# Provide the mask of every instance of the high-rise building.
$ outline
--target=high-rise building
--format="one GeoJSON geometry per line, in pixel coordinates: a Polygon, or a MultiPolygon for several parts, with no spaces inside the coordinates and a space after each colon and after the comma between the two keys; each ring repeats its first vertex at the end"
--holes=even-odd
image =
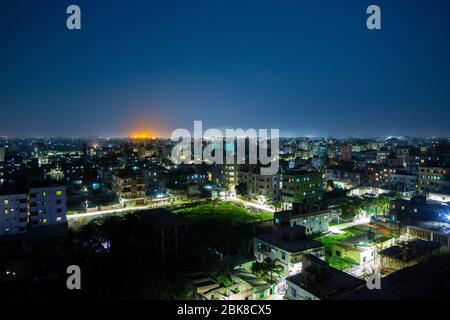
{"type": "Polygon", "coordinates": [[[281,185],[282,183],[281,195],[283,203],[289,206],[293,203],[313,203],[322,200],[324,184],[323,174],[318,171],[296,170],[291,170],[282,174],[281,185]]]}

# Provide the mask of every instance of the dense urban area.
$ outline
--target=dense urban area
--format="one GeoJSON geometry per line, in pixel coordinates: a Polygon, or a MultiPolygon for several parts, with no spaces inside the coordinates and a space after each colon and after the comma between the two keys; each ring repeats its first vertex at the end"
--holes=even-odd
{"type": "Polygon", "coordinates": [[[279,173],[270,176],[260,174],[259,165],[240,165],[174,164],[170,157],[175,141],[142,136],[127,138],[58,138],[0,139],[0,296],[40,298],[47,297],[148,299],[249,300],[401,299],[449,297],[450,287],[441,284],[450,282],[450,146],[449,139],[396,137],[370,139],[284,138],[280,140],[279,173]],[[78,265],[82,275],[82,290],[67,290],[67,266],[78,265]],[[374,279],[375,290],[367,284],[374,279]]]}

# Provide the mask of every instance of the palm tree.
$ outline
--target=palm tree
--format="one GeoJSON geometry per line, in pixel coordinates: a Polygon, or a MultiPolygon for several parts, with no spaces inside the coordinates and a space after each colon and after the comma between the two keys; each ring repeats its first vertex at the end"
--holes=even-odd
{"type": "Polygon", "coordinates": [[[269,274],[269,278],[270,282],[273,282],[274,278],[274,274],[280,277],[283,271],[283,267],[279,264],[277,259],[273,260],[271,258],[267,257],[262,263],[261,268],[262,266],[262,275],[267,277],[269,274]]]}

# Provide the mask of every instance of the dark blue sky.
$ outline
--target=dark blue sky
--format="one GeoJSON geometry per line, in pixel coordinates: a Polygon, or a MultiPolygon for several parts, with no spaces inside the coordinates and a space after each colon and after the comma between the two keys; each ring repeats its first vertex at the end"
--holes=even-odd
{"type": "Polygon", "coordinates": [[[56,136],[123,135],[138,129],[149,129],[161,134],[179,127],[192,128],[194,120],[204,120],[204,127],[265,128],[280,128],[283,135],[386,136],[394,134],[450,136],[450,0],[335,1],[327,0],[292,1],[258,0],[160,0],[97,0],[81,1],[5,0],[0,6],[0,135],[19,136],[56,136]],[[79,4],[82,12],[82,31],[66,30],[66,7],[71,4],[79,4]],[[377,3],[382,9],[382,31],[366,30],[366,7],[377,3]]]}

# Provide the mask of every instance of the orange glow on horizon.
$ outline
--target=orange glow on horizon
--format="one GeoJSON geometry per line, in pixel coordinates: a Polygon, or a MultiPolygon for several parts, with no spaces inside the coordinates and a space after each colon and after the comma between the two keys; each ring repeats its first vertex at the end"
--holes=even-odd
{"type": "Polygon", "coordinates": [[[129,136],[133,139],[149,139],[154,138],[154,136],[153,134],[149,132],[140,131],[138,132],[134,132],[129,136]]]}

